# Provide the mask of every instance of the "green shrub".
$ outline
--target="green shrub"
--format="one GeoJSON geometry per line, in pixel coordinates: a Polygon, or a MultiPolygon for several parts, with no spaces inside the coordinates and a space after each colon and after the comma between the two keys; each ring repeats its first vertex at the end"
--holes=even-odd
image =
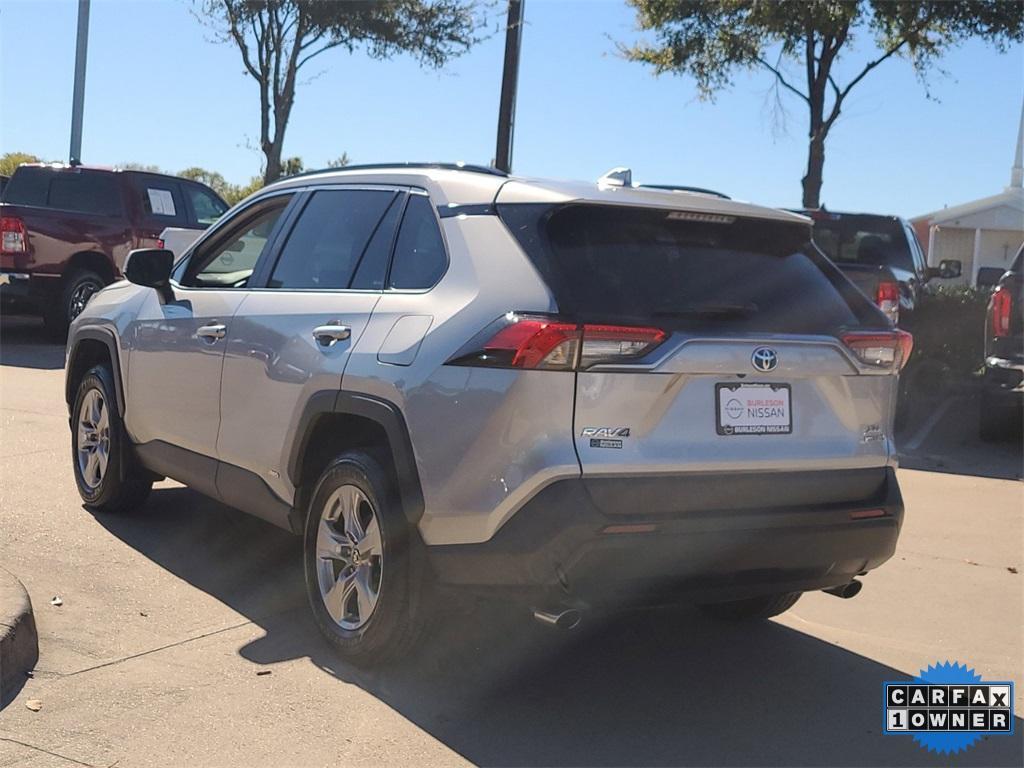
{"type": "Polygon", "coordinates": [[[964,378],[982,367],[984,355],[984,325],[987,305],[992,291],[962,286],[938,288],[925,295],[914,313],[903,326],[914,335],[914,349],[907,370],[929,363],[938,364],[953,374],[964,378]]]}

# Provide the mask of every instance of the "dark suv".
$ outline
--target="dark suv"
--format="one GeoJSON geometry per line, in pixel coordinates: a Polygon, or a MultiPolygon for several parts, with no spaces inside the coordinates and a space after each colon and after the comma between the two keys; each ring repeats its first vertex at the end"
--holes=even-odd
{"type": "Polygon", "coordinates": [[[983,440],[994,440],[1020,433],[1024,398],[1024,286],[1024,245],[1022,245],[1010,267],[999,280],[989,302],[985,328],[985,367],[980,422],[980,434],[983,440]]]}
{"type": "Polygon", "coordinates": [[[161,231],[168,226],[203,230],[229,208],[211,188],[194,181],[149,172],[125,171],[79,166],[28,164],[19,166],[4,188],[0,204],[0,295],[5,311],[41,313],[55,335],[63,336],[70,321],[79,314],[92,294],[119,278],[129,250],[157,245],[161,231]]]}

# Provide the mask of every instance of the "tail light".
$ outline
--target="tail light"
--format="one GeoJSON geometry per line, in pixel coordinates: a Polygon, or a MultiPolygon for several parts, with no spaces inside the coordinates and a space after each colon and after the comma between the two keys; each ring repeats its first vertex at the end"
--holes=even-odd
{"type": "Polygon", "coordinates": [[[993,337],[1001,337],[1009,335],[1013,299],[1011,293],[1003,287],[999,287],[992,295],[990,307],[990,324],[993,337]]]}
{"type": "Polygon", "coordinates": [[[486,329],[449,360],[447,364],[489,367],[555,370],[582,370],[601,363],[627,362],[642,357],[659,345],[668,337],[662,329],[647,327],[574,323],[555,317],[509,313],[486,329]]]}
{"type": "Polygon", "coordinates": [[[166,245],[164,239],[160,238],[156,240],[156,246],[154,246],[158,249],[165,249],[166,245]]]}
{"type": "Polygon", "coordinates": [[[1,217],[0,222],[0,253],[10,254],[27,252],[27,238],[25,226],[21,219],[14,217],[1,217]]]}
{"type": "Polygon", "coordinates": [[[874,367],[899,371],[909,360],[913,347],[913,338],[911,334],[899,329],[893,331],[883,332],[849,332],[840,338],[862,363],[874,367]]]}
{"type": "Polygon", "coordinates": [[[880,281],[876,290],[875,303],[890,320],[894,325],[899,321],[900,298],[898,282],[890,281],[880,281]]]}

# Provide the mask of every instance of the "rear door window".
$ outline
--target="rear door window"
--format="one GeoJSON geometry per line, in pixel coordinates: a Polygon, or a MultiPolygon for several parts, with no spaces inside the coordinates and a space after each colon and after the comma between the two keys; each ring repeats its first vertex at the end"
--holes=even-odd
{"type": "Polygon", "coordinates": [[[702,221],[684,212],[657,209],[575,204],[538,217],[536,228],[529,223],[531,206],[499,206],[501,215],[550,284],[560,311],[583,321],[645,323],[676,330],[719,330],[733,332],[825,333],[858,324],[859,312],[870,312],[853,306],[859,295],[809,244],[808,231],[804,225],[748,219],[702,221]]]}
{"type": "Polygon", "coordinates": [[[322,190],[314,193],[290,233],[268,283],[269,288],[292,289],[348,289],[378,225],[397,194],[392,190],[322,190]]]}
{"type": "Polygon", "coordinates": [[[428,196],[421,194],[411,194],[397,239],[388,285],[393,289],[425,290],[434,286],[444,274],[448,264],[447,255],[434,208],[428,196]]]}
{"type": "Polygon", "coordinates": [[[175,181],[154,177],[139,176],[134,180],[144,219],[148,225],[159,228],[170,226],[188,226],[188,218],[179,184],[175,181]]]}

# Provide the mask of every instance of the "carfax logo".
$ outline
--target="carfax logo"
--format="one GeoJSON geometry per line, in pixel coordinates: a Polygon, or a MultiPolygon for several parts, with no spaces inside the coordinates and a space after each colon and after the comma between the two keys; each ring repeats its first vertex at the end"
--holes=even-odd
{"type": "Polygon", "coordinates": [[[912,682],[883,682],[885,735],[912,735],[921,746],[941,754],[957,753],[972,745],[984,735],[1012,735],[1014,727],[1014,683],[1009,681],[985,681],[971,669],[956,662],[947,662],[924,669],[912,682]]]}

